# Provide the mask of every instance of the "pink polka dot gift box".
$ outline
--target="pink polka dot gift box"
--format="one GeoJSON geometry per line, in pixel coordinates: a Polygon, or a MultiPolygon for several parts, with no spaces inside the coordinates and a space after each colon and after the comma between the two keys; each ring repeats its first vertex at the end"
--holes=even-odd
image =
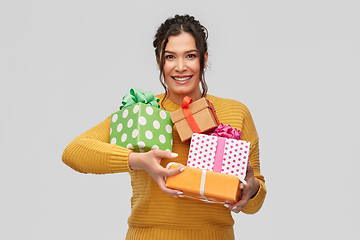
{"type": "Polygon", "coordinates": [[[250,147],[250,142],[222,137],[202,134],[194,133],[192,136],[190,146],[187,164],[188,167],[192,167],[236,176],[241,180],[244,181],[249,157],[250,147]]]}

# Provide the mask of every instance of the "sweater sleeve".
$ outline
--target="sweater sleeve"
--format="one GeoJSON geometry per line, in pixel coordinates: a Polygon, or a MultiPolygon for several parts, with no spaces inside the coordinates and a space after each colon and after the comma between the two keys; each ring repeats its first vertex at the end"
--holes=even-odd
{"type": "Polygon", "coordinates": [[[249,161],[254,171],[254,177],[258,180],[259,184],[259,189],[255,196],[248,201],[247,205],[241,210],[247,214],[253,214],[259,211],[265,199],[266,194],[265,181],[264,176],[260,172],[259,148],[259,138],[256,130],[255,125],[249,110],[245,107],[243,123],[242,136],[242,140],[249,141],[251,142],[249,161]]]}
{"type": "Polygon", "coordinates": [[[215,97],[211,95],[207,98],[213,102],[216,113],[220,122],[226,125],[228,124],[234,128],[239,129],[242,133],[241,140],[249,141],[251,143],[250,150],[249,160],[254,171],[254,177],[259,181],[259,187],[258,191],[254,197],[252,197],[241,211],[247,214],[253,214],[259,211],[265,199],[266,194],[265,181],[264,177],[260,172],[259,147],[259,139],[255,125],[253,119],[249,110],[244,104],[236,100],[232,100],[228,99],[215,97]]]}
{"type": "Polygon", "coordinates": [[[109,144],[110,126],[110,115],[104,121],[80,135],[73,140],[65,149],[62,156],[63,162],[70,167],[75,170],[82,173],[105,174],[109,173],[128,172],[131,170],[128,164],[128,156],[132,151],[117,145],[109,144]]]}

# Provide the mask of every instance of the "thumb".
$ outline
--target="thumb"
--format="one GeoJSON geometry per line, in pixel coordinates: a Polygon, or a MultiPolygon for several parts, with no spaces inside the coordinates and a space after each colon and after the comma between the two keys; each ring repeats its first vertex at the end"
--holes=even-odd
{"type": "Polygon", "coordinates": [[[164,158],[171,159],[175,158],[179,155],[177,153],[169,152],[170,151],[165,151],[157,149],[158,150],[152,150],[155,152],[153,152],[156,156],[156,157],[160,158],[164,158]]]}
{"type": "Polygon", "coordinates": [[[176,167],[178,168],[169,169],[167,173],[167,177],[169,177],[180,173],[184,171],[186,169],[183,167],[176,167]]]}

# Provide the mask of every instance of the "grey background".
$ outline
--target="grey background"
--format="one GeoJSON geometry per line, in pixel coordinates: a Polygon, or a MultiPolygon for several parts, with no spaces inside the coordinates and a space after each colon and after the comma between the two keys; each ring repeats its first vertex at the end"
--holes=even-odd
{"type": "Polygon", "coordinates": [[[130,208],[131,187],[128,174],[98,175],[83,175],[72,170],[61,162],[62,151],[73,138],[100,122],[117,109],[123,96],[133,87],[160,93],[162,88],[158,81],[158,71],[152,46],[153,35],[160,23],[176,13],[194,14],[209,30],[209,65],[206,74],[210,94],[239,100],[250,108],[261,139],[261,169],[266,179],[268,194],[263,208],[256,215],[234,214],[236,239],[355,239],[359,233],[358,218],[359,213],[357,183],[359,133],[359,92],[360,62],[359,1],[278,1],[126,1],[87,1],[83,0],[41,1],[14,0],[0,2],[0,101],[1,105],[0,218],[0,239],[124,239],[130,208]]]}

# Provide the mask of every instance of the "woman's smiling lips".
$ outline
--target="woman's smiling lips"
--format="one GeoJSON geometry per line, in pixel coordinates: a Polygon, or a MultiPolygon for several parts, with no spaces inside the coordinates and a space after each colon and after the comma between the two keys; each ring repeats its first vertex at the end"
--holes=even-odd
{"type": "Polygon", "coordinates": [[[188,76],[172,76],[173,79],[180,82],[183,82],[191,79],[192,75],[188,76]]]}

